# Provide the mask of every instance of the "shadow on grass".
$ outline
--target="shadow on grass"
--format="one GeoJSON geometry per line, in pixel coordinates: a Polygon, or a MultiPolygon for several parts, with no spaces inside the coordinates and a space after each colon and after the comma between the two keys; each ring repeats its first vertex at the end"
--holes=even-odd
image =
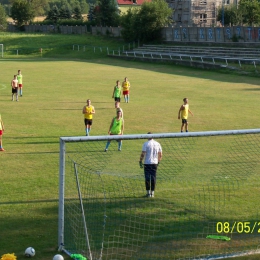
{"type": "Polygon", "coordinates": [[[17,152],[13,153],[12,152],[8,152],[8,150],[6,150],[6,154],[20,155],[29,154],[29,155],[36,154],[34,155],[41,154],[57,154],[58,156],[59,152],[58,151],[56,152],[46,152],[48,151],[44,152],[45,151],[41,152],[19,152],[21,153],[17,152]]]}
{"type": "Polygon", "coordinates": [[[58,198],[56,199],[52,199],[40,200],[36,200],[20,201],[14,201],[0,202],[0,206],[3,205],[8,205],[21,204],[36,203],[51,202],[58,202],[58,198]]]}
{"type": "Polygon", "coordinates": [[[244,91],[260,91],[260,88],[247,88],[249,89],[244,89],[244,91]]]}
{"type": "MultiPolygon", "coordinates": [[[[65,58],[56,57],[58,58],[34,58],[26,60],[20,59],[21,62],[56,62],[71,61],[98,64],[106,65],[123,68],[129,68],[152,71],[166,74],[170,74],[179,76],[183,76],[193,78],[208,79],[221,82],[237,83],[241,83],[241,78],[249,84],[251,82],[246,78],[258,78],[257,75],[255,77],[251,76],[248,76],[224,69],[212,70],[214,69],[209,70],[197,68],[178,65],[161,62],[159,63],[154,63],[143,61],[128,61],[115,58],[106,57],[104,56],[93,58],[88,59],[88,58],[83,59],[82,57],[78,59],[71,57],[65,58]],[[220,75],[226,75],[225,77],[221,77],[220,75]]],[[[260,82],[254,82],[254,85],[260,85],[260,82]]],[[[12,61],[11,59],[7,61],[12,61]]]]}
{"type": "MultiPolygon", "coordinates": [[[[203,218],[200,211],[185,208],[180,201],[168,200],[162,198],[146,199],[130,194],[126,197],[118,197],[111,193],[106,193],[106,200],[102,197],[82,199],[88,233],[91,235],[90,246],[94,254],[98,254],[104,247],[104,256],[113,250],[114,257],[119,254],[117,259],[151,259],[151,255],[156,259],[178,259],[183,259],[185,255],[219,255],[225,252],[236,252],[249,249],[254,250],[257,246],[255,237],[252,233],[247,236],[239,234],[223,234],[232,238],[230,242],[207,239],[207,235],[216,234],[216,223],[223,221],[218,218],[203,218]],[[130,244],[132,254],[131,258],[128,258],[130,244]]],[[[57,244],[58,210],[58,197],[57,199],[12,201],[0,202],[1,212],[0,224],[1,234],[6,238],[0,241],[0,248],[7,251],[12,250],[14,238],[19,238],[19,244],[15,248],[18,256],[22,257],[22,253],[28,245],[33,245],[37,252],[37,259],[51,259],[46,256],[54,252],[53,245],[57,244]]],[[[83,230],[81,209],[78,199],[68,197],[65,203],[65,248],[72,249],[77,239],[85,239],[83,230]],[[74,220],[67,218],[69,214],[73,215],[74,220]],[[73,212],[66,211],[71,205],[73,212]],[[70,239],[74,233],[75,240],[70,239]],[[79,225],[75,224],[79,219],[79,225]]],[[[89,251],[84,244],[79,250],[89,251]]],[[[252,218],[251,223],[256,222],[252,218]]]]}

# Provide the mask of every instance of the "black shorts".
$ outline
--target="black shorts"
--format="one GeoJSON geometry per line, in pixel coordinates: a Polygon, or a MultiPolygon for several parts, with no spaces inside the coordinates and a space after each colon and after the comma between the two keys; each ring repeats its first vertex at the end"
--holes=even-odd
{"type": "Polygon", "coordinates": [[[120,100],[120,97],[116,97],[114,98],[115,102],[120,102],[121,98],[120,100]]]}
{"type": "Polygon", "coordinates": [[[84,119],[85,126],[86,125],[92,125],[92,119],[84,119]]]}
{"type": "Polygon", "coordinates": [[[12,94],[17,93],[18,88],[12,88],[12,93],[14,93],[12,94]]]}
{"type": "Polygon", "coordinates": [[[188,122],[187,119],[182,119],[182,123],[185,124],[188,122]]]}

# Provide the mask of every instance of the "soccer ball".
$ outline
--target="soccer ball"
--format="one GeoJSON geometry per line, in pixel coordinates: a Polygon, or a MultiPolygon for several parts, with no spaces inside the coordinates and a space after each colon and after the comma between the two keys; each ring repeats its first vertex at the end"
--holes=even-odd
{"type": "Polygon", "coordinates": [[[63,256],[59,254],[58,254],[54,256],[53,259],[54,260],[64,260],[63,256]]]}
{"type": "Polygon", "coordinates": [[[35,249],[32,247],[28,247],[25,251],[25,256],[28,257],[33,257],[35,254],[35,249]]]}

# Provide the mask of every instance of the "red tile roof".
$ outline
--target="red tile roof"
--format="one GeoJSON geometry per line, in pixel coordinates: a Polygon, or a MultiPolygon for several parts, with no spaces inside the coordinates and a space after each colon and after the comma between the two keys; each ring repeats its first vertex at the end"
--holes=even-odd
{"type": "MultiPolygon", "coordinates": [[[[118,5],[133,5],[133,0],[117,0],[118,5]]],[[[141,5],[145,2],[148,1],[146,2],[150,2],[153,0],[136,0],[136,5],[141,5]]]]}

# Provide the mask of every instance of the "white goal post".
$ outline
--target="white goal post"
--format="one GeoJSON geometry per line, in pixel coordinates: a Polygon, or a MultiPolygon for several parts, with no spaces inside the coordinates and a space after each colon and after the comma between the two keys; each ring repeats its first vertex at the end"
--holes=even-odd
{"type": "Polygon", "coordinates": [[[143,134],[116,136],[94,136],[60,137],[58,245],[66,254],[81,254],[91,260],[125,260],[140,259],[144,260],[211,259],[223,259],[229,257],[260,253],[260,208],[256,206],[259,198],[260,168],[260,129],[246,129],[244,130],[210,131],[202,132],[143,134]],[[146,199],[144,173],[138,164],[143,144],[152,137],[162,145],[163,156],[157,171],[155,197],[146,199]],[[122,150],[118,151],[116,143],[122,139],[122,150]],[[111,141],[108,151],[104,151],[107,141],[111,141]]]}

